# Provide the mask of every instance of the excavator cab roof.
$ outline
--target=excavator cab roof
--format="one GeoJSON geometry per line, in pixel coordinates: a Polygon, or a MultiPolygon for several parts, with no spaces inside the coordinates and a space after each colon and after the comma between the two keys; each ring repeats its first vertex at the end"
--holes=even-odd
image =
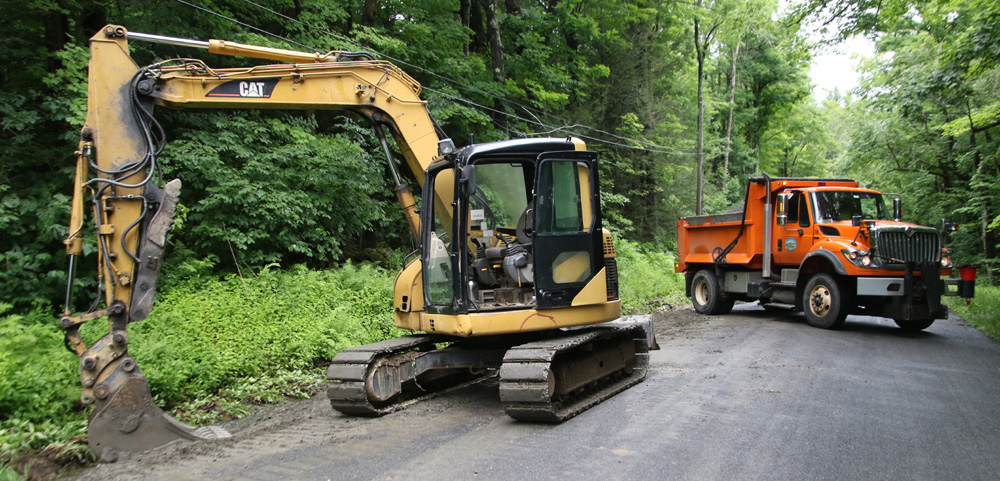
{"type": "Polygon", "coordinates": [[[474,163],[473,159],[478,160],[485,157],[528,157],[533,158],[544,152],[585,150],[585,144],[578,139],[566,137],[568,138],[539,138],[519,139],[470,145],[457,150],[454,155],[457,165],[462,166],[474,163]]]}

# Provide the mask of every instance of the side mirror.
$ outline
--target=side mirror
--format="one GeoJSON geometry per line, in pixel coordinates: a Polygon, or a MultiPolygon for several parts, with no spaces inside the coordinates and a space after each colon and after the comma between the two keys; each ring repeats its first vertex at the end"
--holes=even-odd
{"type": "Polygon", "coordinates": [[[852,226],[855,227],[860,227],[862,224],[863,217],[860,215],[854,215],[856,216],[852,216],[852,226]]]}
{"type": "Polygon", "coordinates": [[[789,212],[789,202],[793,194],[791,193],[782,193],[777,195],[776,218],[776,223],[780,226],[784,226],[787,224],[789,212]]]}
{"type": "Polygon", "coordinates": [[[895,197],[893,200],[893,205],[892,210],[893,219],[898,222],[902,220],[902,201],[900,197],[895,197]]]}

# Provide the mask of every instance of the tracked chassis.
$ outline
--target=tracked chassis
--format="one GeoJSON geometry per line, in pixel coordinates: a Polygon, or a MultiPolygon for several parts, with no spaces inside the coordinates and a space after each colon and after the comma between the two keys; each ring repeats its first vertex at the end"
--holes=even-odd
{"type": "Polygon", "coordinates": [[[380,416],[439,393],[457,388],[500,373],[500,397],[506,413],[515,419],[528,421],[559,422],[576,415],[644,379],[648,367],[649,335],[642,325],[626,325],[551,332],[528,337],[524,335],[462,340],[441,336],[412,335],[346,350],[335,356],[327,373],[329,398],[334,409],[347,415],[380,416]]]}

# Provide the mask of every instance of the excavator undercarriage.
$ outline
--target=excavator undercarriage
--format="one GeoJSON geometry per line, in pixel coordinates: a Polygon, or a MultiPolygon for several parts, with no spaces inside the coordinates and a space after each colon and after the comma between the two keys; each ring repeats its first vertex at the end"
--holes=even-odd
{"type": "Polygon", "coordinates": [[[412,335],[383,342],[344,350],[334,358],[327,372],[329,400],[334,409],[348,415],[378,416],[394,411],[431,396],[479,381],[486,377],[499,375],[500,398],[506,413],[514,419],[529,421],[558,422],[570,418],[644,379],[648,364],[649,338],[646,325],[634,324],[630,327],[613,326],[543,332],[532,336],[518,335],[468,339],[456,341],[443,336],[412,335]]]}

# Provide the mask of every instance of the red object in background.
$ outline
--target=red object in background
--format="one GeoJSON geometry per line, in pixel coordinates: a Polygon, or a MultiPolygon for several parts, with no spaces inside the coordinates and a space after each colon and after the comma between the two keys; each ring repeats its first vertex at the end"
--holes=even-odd
{"type": "Polygon", "coordinates": [[[959,266],[960,276],[962,281],[974,281],[976,277],[976,273],[979,266],[977,265],[973,265],[971,266],[959,266]]]}
{"type": "Polygon", "coordinates": [[[970,265],[966,266],[957,266],[960,272],[959,295],[966,300],[968,306],[971,304],[971,298],[974,297],[974,292],[976,273],[979,265],[970,265]]]}

